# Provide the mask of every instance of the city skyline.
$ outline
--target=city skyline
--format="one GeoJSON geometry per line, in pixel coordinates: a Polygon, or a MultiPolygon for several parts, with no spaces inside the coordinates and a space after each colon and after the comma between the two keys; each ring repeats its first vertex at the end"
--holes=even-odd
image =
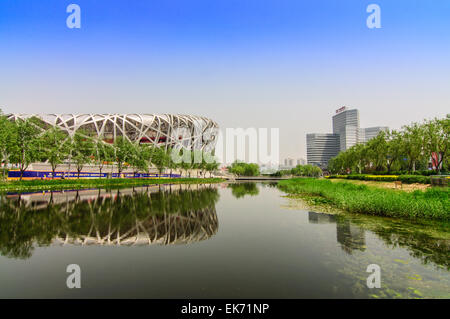
{"type": "Polygon", "coordinates": [[[330,159],[347,150],[353,146],[366,143],[371,139],[375,137],[382,131],[390,131],[388,126],[361,127],[360,120],[359,110],[355,108],[350,108],[345,105],[336,110],[332,118],[332,132],[328,133],[309,133],[306,135],[307,147],[307,163],[325,167],[328,163],[330,159]]]}
{"type": "Polygon", "coordinates": [[[382,29],[369,29],[366,25],[368,3],[353,1],[302,3],[295,1],[268,1],[262,4],[219,1],[129,3],[121,0],[109,5],[84,0],[75,2],[81,7],[81,29],[69,29],[66,25],[66,4],[52,0],[36,2],[20,0],[0,2],[0,108],[6,113],[124,113],[167,113],[202,115],[217,121],[221,128],[280,127],[280,160],[287,157],[306,158],[306,134],[332,132],[328,118],[343,104],[362,112],[361,127],[387,126],[393,129],[428,118],[443,117],[448,113],[450,96],[448,92],[450,43],[448,14],[450,7],[448,1],[421,2],[401,1],[376,1],[381,8],[382,29]]]}

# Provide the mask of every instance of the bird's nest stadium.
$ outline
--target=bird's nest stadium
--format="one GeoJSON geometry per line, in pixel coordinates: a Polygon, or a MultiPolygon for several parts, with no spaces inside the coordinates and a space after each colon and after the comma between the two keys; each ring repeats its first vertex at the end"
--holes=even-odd
{"type": "Polygon", "coordinates": [[[116,138],[121,136],[133,143],[144,143],[167,147],[181,143],[186,149],[197,149],[205,151],[212,151],[215,146],[219,129],[218,124],[212,120],[205,117],[188,115],[156,114],[9,114],[8,118],[13,121],[35,118],[41,122],[40,129],[44,130],[54,126],[58,127],[72,137],[77,131],[83,134],[87,134],[91,137],[95,137],[107,143],[113,143],[116,138]]]}

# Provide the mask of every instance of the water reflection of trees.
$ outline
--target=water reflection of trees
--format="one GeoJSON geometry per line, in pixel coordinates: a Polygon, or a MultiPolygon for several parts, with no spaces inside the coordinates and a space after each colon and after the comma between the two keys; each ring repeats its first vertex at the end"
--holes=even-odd
{"type": "Polygon", "coordinates": [[[238,182],[240,183],[235,183],[229,184],[228,188],[231,188],[232,194],[235,198],[241,198],[247,195],[251,196],[255,196],[259,194],[259,190],[257,184],[253,182],[247,182],[249,183],[243,182],[238,182]]]}
{"type": "Polygon", "coordinates": [[[190,189],[184,185],[140,188],[116,190],[101,190],[79,191],[60,193],[52,192],[40,195],[33,195],[0,197],[0,253],[5,256],[16,258],[30,258],[34,245],[43,246],[53,243],[87,245],[116,245],[183,244],[204,240],[214,235],[218,229],[218,221],[215,209],[219,196],[216,188],[194,186],[190,189]]]}
{"type": "Polygon", "coordinates": [[[450,270],[450,259],[448,258],[450,249],[450,241],[444,236],[439,236],[440,229],[444,232],[448,225],[442,225],[435,227],[437,225],[423,225],[411,223],[404,221],[400,223],[392,219],[379,218],[371,216],[359,216],[337,215],[313,212],[309,212],[309,222],[315,224],[336,223],[337,241],[343,250],[350,254],[356,250],[364,251],[366,249],[365,230],[369,230],[378,236],[384,243],[393,248],[398,247],[404,248],[408,250],[411,256],[421,260],[422,263],[427,264],[431,262],[445,267],[450,270]]]}
{"type": "MultiPolygon", "coordinates": [[[[421,225],[414,225],[407,228],[400,226],[394,222],[389,221],[381,225],[371,225],[370,230],[380,238],[389,246],[393,248],[398,247],[404,248],[408,250],[411,256],[421,260],[422,263],[427,264],[431,262],[445,267],[450,271],[450,260],[449,256],[450,248],[450,240],[423,231],[421,225]]],[[[440,232],[437,227],[435,230],[436,235],[440,232]]],[[[423,226],[426,227],[433,227],[431,226],[423,226]]],[[[448,232],[448,227],[446,231],[448,232]]]]}

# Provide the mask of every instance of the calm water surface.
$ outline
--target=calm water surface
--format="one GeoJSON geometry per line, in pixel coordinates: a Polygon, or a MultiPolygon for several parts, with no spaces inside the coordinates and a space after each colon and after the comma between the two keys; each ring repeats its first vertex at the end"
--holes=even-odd
{"type": "Polygon", "coordinates": [[[450,298],[450,229],[448,224],[438,223],[417,224],[393,219],[343,214],[338,215],[303,209],[294,200],[286,198],[273,184],[243,184],[189,185],[165,185],[127,189],[70,191],[34,194],[2,194],[0,202],[0,298],[31,297],[74,298],[113,297],[136,298],[405,298],[450,298]],[[81,268],[82,289],[68,289],[66,266],[77,263],[81,268]],[[381,268],[381,289],[369,289],[366,285],[368,264],[378,264],[381,268]]]}

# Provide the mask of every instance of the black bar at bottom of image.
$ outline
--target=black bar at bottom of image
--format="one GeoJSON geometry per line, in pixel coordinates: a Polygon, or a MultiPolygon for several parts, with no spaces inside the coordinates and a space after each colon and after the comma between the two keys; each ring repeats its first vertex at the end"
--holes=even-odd
{"type": "Polygon", "coordinates": [[[450,300],[386,300],[344,299],[290,299],[286,300],[280,299],[196,299],[186,300],[178,299],[174,300],[162,299],[114,299],[110,300],[102,299],[79,299],[67,300],[59,299],[49,300],[45,299],[39,300],[24,299],[20,300],[13,299],[11,300],[0,300],[1,309],[9,308],[15,311],[16,315],[23,313],[37,313],[51,309],[53,314],[87,315],[91,316],[95,314],[104,316],[133,315],[139,312],[147,317],[158,318],[177,318],[181,319],[202,318],[281,318],[310,316],[307,314],[318,314],[327,313],[347,315],[357,310],[370,315],[378,315],[383,316],[384,310],[389,310],[389,315],[398,314],[403,316],[409,313],[416,313],[429,307],[434,310],[447,308],[450,300]]]}

